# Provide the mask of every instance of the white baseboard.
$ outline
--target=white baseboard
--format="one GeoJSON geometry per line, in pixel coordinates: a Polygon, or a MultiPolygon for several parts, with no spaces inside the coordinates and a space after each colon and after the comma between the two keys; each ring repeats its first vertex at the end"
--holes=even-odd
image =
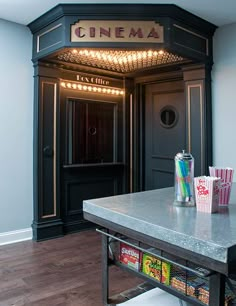
{"type": "Polygon", "coordinates": [[[32,238],[32,229],[30,228],[26,228],[28,229],[24,229],[13,231],[8,232],[0,233],[0,246],[3,245],[19,242],[29,240],[33,239],[32,238]]]}

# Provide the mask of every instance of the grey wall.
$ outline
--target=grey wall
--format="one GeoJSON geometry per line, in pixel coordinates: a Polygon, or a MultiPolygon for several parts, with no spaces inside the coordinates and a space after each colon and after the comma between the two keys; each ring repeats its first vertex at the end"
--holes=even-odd
{"type": "Polygon", "coordinates": [[[0,19],[0,37],[1,41],[0,54],[0,233],[15,230],[28,228],[31,226],[33,205],[32,169],[33,147],[32,143],[33,133],[33,69],[31,61],[32,37],[28,28],[17,24],[5,21],[0,19]]]}
{"type": "MultiPolygon", "coordinates": [[[[213,107],[213,157],[214,165],[227,167],[233,167],[236,171],[236,24],[232,24],[218,29],[217,30],[214,37],[214,64],[212,74],[213,107]]],[[[236,172],[234,175],[234,181],[236,181],[236,172]]]]}

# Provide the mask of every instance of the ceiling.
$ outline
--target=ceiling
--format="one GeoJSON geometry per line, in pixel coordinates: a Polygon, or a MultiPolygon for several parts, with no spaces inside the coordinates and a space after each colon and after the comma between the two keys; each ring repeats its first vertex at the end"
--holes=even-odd
{"type": "Polygon", "coordinates": [[[151,4],[175,4],[188,11],[218,26],[221,26],[232,23],[236,23],[236,0],[230,0],[225,1],[219,0],[151,0],[117,0],[99,0],[101,1],[87,0],[82,1],[74,0],[64,0],[60,1],[56,0],[0,0],[0,18],[21,24],[26,25],[34,20],[55,6],[60,3],[78,3],[82,4],[103,3],[125,3],[136,4],[140,3],[151,4]]]}
{"type": "Polygon", "coordinates": [[[61,51],[56,54],[49,56],[49,60],[53,62],[58,62],[62,64],[69,63],[73,64],[101,69],[105,71],[123,73],[127,73],[134,72],[140,70],[150,69],[153,67],[175,64],[175,65],[187,62],[188,60],[182,57],[163,50],[156,51],[148,50],[149,51],[144,50],[134,51],[135,50],[107,49],[100,50],[94,49],[72,49],[68,48],[61,51]]]}

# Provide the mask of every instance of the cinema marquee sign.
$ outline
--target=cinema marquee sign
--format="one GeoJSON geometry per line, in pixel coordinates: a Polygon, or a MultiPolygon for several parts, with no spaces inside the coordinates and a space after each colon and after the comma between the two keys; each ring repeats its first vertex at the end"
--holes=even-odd
{"type": "Polygon", "coordinates": [[[163,43],[164,41],[163,26],[161,26],[157,23],[153,21],[134,21],[114,20],[110,21],[104,20],[82,20],[71,26],[71,42],[114,42],[149,43],[163,43]]]}

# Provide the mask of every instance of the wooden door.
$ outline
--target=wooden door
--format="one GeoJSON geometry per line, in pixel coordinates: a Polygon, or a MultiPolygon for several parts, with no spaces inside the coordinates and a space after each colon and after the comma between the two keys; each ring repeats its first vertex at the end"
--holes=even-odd
{"type": "Polygon", "coordinates": [[[182,152],[182,150],[186,148],[186,109],[184,93],[184,85],[182,81],[176,81],[174,82],[170,82],[147,85],[145,89],[146,94],[145,95],[145,181],[144,186],[145,190],[174,186],[174,158],[177,152],[182,152]]]}

